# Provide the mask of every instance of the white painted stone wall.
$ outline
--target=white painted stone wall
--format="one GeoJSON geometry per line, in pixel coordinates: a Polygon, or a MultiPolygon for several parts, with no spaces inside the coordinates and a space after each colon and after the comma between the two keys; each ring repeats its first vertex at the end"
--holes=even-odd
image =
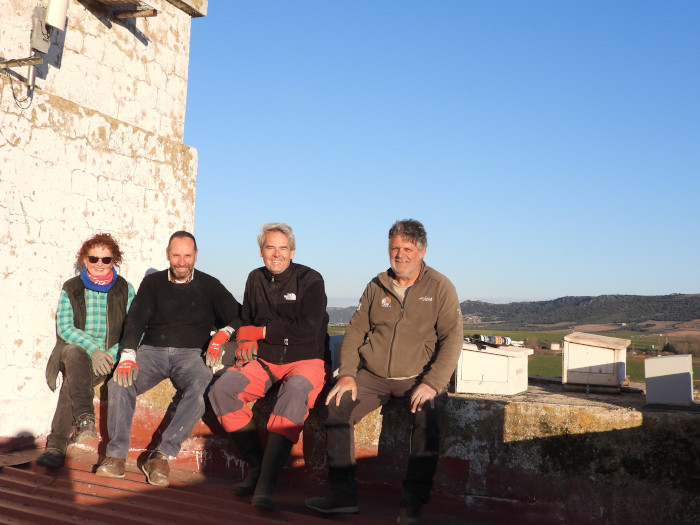
{"type": "MultiPolygon", "coordinates": [[[[66,32],[53,34],[47,65],[40,67],[32,100],[26,100],[26,67],[12,69],[9,77],[0,70],[0,446],[23,436],[38,438],[47,434],[57,399],[44,382],[44,369],[55,341],[55,311],[61,284],[74,274],[75,255],[83,241],[99,230],[116,235],[125,257],[119,272],[137,288],[147,270],[166,268],[165,246],[172,231],[193,228],[197,159],[196,150],[182,144],[186,97],[191,14],[174,4],[192,8],[193,2],[148,1],[160,14],[155,18],[116,22],[97,2],[70,1],[66,32]]],[[[0,0],[0,60],[30,56],[29,39],[32,11],[39,2],[0,0]]],[[[206,3],[199,2],[200,15],[206,13],[206,3]]]]}
{"type": "MultiPolygon", "coordinates": [[[[77,104],[171,139],[182,141],[184,132],[185,104],[189,62],[190,16],[167,1],[149,1],[159,11],[156,17],[118,20],[111,16],[108,7],[96,2],[70,0],[65,32],[53,31],[51,38],[52,44],[43,64],[37,67],[36,82],[37,88],[77,104]]],[[[32,11],[36,5],[46,5],[48,1],[2,0],[0,23],[0,54],[6,58],[26,57],[30,55],[30,36],[32,11]]],[[[26,77],[26,68],[16,68],[17,72],[26,77]]]]}

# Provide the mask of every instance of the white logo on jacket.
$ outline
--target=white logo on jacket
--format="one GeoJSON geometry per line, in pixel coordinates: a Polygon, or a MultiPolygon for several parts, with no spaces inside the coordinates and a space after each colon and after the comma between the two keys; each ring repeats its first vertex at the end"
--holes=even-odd
{"type": "Polygon", "coordinates": [[[296,294],[292,292],[288,293],[283,296],[285,300],[292,301],[296,300],[296,294]]]}
{"type": "Polygon", "coordinates": [[[383,298],[381,302],[381,306],[387,308],[387,307],[391,307],[391,303],[392,301],[390,297],[388,296],[387,296],[383,298]]]}

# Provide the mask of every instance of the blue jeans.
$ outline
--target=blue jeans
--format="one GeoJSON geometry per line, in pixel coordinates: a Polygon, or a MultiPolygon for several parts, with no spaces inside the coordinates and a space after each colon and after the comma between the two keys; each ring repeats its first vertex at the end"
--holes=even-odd
{"type": "Polygon", "coordinates": [[[143,344],[136,353],[136,362],[139,368],[136,379],[131,387],[124,387],[116,384],[112,378],[108,384],[108,432],[110,440],[106,450],[106,456],[126,459],[130,444],[130,434],[137,396],[149,390],[168,377],[181,395],[172,419],[162,434],[161,442],[157,448],[159,452],[174,457],[179,453],[183,441],[189,437],[194,427],[205,411],[204,393],[212,378],[212,371],[204,362],[199,348],[155,347],[143,344]]]}

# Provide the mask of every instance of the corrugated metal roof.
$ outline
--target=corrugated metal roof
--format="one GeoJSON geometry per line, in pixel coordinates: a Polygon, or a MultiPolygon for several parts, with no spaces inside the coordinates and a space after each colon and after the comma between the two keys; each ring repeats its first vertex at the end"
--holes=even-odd
{"type": "MultiPolygon", "coordinates": [[[[302,469],[287,468],[280,477],[275,495],[277,509],[271,512],[260,511],[250,505],[246,498],[235,497],[230,488],[233,481],[225,478],[208,476],[199,472],[171,469],[171,487],[159,488],[147,484],[143,474],[133,460],[128,459],[125,479],[112,479],[95,476],[93,472],[100,456],[92,449],[74,446],[69,449],[67,465],[59,470],[38,466],[34,461],[42,450],[23,451],[0,456],[0,524],[71,524],[80,523],[103,524],[145,524],[221,525],[225,523],[241,523],[259,525],[290,523],[301,525],[327,525],[331,523],[347,523],[359,525],[385,525],[396,522],[398,488],[385,486],[361,486],[360,506],[362,511],[357,515],[321,516],[302,505],[304,497],[318,495],[324,490],[316,481],[305,477],[302,469]]],[[[467,523],[465,503],[439,498],[424,508],[425,525],[453,525],[467,523]]]]}

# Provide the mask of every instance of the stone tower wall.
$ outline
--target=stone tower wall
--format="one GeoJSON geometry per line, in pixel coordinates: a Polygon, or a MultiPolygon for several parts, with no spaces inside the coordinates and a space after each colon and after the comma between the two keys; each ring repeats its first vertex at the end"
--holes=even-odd
{"type": "MultiPolygon", "coordinates": [[[[55,317],[58,295],[63,282],[75,274],[76,253],[82,242],[96,232],[108,232],[116,237],[125,256],[119,272],[136,287],[148,270],[166,268],[165,246],[172,231],[193,228],[197,163],[197,151],[183,144],[191,17],[206,15],[207,1],[148,1],[158,12],[157,17],[117,20],[105,5],[91,0],[70,0],[65,32],[54,30],[44,64],[37,66],[34,92],[26,87],[27,66],[0,71],[0,326],[0,443],[34,439],[48,432],[57,397],[47,387],[43,371],[55,341],[55,317]]],[[[0,60],[30,57],[31,11],[43,2],[4,0],[0,7],[0,60]]]]}

